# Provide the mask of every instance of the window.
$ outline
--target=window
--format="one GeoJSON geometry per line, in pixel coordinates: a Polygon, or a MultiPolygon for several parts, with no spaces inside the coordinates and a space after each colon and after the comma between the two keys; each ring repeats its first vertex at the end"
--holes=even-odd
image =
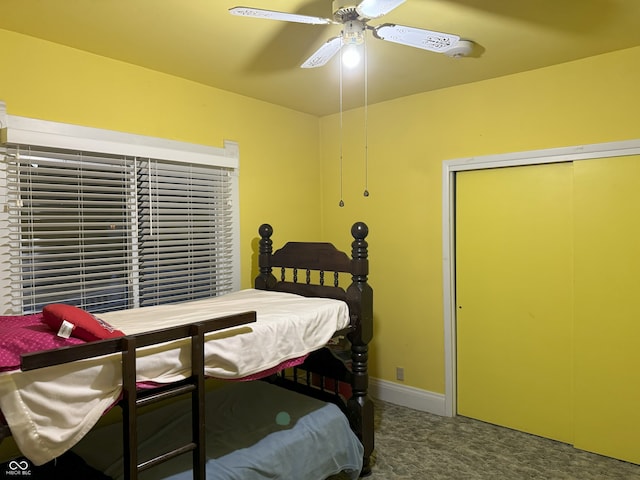
{"type": "Polygon", "coordinates": [[[223,150],[98,130],[9,117],[8,137],[3,149],[2,188],[7,207],[0,219],[0,229],[3,233],[0,250],[8,284],[0,286],[5,294],[4,311],[8,314],[39,312],[47,303],[68,303],[96,312],[206,298],[239,288],[238,261],[237,149],[230,142],[223,150]],[[69,144],[69,136],[33,135],[31,125],[28,134],[21,134],[22,122],[36,122],[40,130],[73,129],[80,149],[60,148],[59,143],[69,144]],[[146,150],[152,155],[140,155],[146,150]]]}

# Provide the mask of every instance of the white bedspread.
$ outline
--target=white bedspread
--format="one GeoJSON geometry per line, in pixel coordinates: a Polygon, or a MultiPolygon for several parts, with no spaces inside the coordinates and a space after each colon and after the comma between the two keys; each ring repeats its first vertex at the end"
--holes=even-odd
{"type": "MultiPolygon", "coordinates": [[[[205,349],[207,375],[225,379],[242,378],[276,366],[284,361],[299,357],[323,346],[336,331],[349,326],[348,306],[343,302],[329,299],[307,298],[292,294],[249,289],[214,298],[172,305],[140,308],[98,315],[103,319],[126,334],[131,334],[248,311],[257,311],[257,323],[208,334],[205,349]]],[[[42,464],[58,456],[78,442],[93,426],[107,408],[117,400],[121,392],[121,371],[119,354],[27,372],[7,372],[0,374],[0,406],[18,446],[24,455],[36,464],[42,464]]],[[[148,347],[138,353],[138,381],[170,382],[190,376],[190,357],[187,340],[158,346],[148,347]]]]}

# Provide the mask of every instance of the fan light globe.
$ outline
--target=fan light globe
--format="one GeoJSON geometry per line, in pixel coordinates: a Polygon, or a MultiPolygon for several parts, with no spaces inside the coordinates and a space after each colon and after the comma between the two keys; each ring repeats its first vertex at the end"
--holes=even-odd
{"type": "Polygon", "coordinates": [[[347,68],[354,68],[359,64],[361,56],[359,50],[356,45],[348,45],[342,53],[342,61],[343,65],[347,68]]]}

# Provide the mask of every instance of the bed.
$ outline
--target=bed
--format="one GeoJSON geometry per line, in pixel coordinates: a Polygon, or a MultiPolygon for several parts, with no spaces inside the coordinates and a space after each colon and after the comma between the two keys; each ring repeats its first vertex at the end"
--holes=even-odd
{"type": "Polygon", "coordinates": [[[119,337],[22,355],[20,369],[0,373],[0,405],[7,424],[2,431],[13,436],[24,455],[36,465],[44,464],[66,452],[86,436],[104,412],[116,404],[122,406],[123,472],[125,478],[135,478],[142,471],[190,452],[193,478],[205,478],[206,462],[205,410],[206,406],[204,380],[209,377],[227,380],[266,380],[279,388],[283,387],[339,405],[362,448],[361,475],[370,472],[369,458],[373,450],[373,407],[368,395],[367,353],[372,334],[372,290],[367,281],[368,271],[367,226],[359,221],[351,229],[353,238],[351,257],[328,243],[290,242],[273,252],[271,225],[262,225],[259,230],[258,274],[254,288],[206,300],[159,307],[149,307],[99,315],[103,321],[124,334],[119,337]],[[144,406],[189,393],[192,433],[190,441],[155,458],[139,461],[138,411],[144,406]],[[312,305],[312,321],[299,319],[302,315],[301,303],[312,305]],[[349,277],[347,289],[339,284],[344,275],[349,277]]]}

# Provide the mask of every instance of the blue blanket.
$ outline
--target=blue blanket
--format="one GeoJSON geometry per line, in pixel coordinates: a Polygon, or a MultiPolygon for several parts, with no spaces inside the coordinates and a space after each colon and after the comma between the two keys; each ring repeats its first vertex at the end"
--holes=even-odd
{"type": "MultiPolygon", "coordinates": [[[[357,478],[362,465],[363,447],[351,430],[343,413],[335,406],[260,381],[232,383],[208,392],[206,402],[207,479],[224,480],[289,480],[293,479],[322,480],[341,471],[348,472],[353,479],[357,478]]],[[[142,461],[188,441],[191,427],[190,401],[183,400],[139,416],[139,459],[142,461]]],[[[93,466],[115,479],[122,478],[122,456],[121,425],[116,424],[94,429],[73,450],[93,466]]],[[[186,454],[141,473],[140,479],[169,480],[192,479],[191,454],[186,454]]]]}

